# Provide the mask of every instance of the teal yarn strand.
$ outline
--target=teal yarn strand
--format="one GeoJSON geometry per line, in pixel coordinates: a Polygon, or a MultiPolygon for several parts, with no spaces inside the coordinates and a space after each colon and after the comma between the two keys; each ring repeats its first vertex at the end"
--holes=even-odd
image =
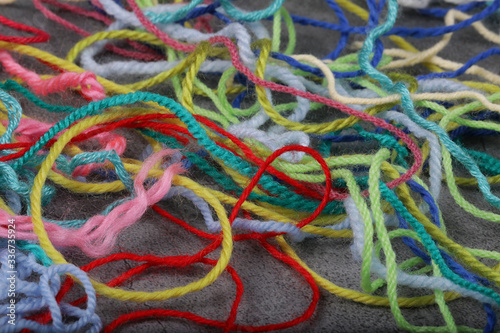
{"type": "Polygon", "coordinates": [[[364,130],[359,124],[355,124],[353,127],[361,136],[367,139],[373,139],[379,142],[382,147],[385,147],[391,150],[395,150],[397,153],[396,161],[402,166],[406,168],[408,167],[406,161],[403,159],[408,156],[408,152],[405,147],[404,147],[398,143],[397,139],[392,136],[387,134],[383,134],[371,133],[364,130]]]}
{"type": "Polygon", "coordinates": [[[193,0],[188,4],[184,6],[178,10],[172,13],[166,12],[168,13],[158,13],[147,11],[145,13],[149,18],[152,22],[158,24],[158,23],[165,24],[172,23],[179,20],[183,19],[191,10],[203,2],[205,0],[193,0]]]}
{"type": "Polygon", "coordinates": [[[417,233],[420,238],[422,243],[430,255],[433,260],[438,266],[444,277],[445,277],[454,283],[464,288],[478,292],[494,300],[500,306],[500,295],[491,289],[471,282],[464,279],[455,273],[448,267],[441,254],[436,244],[432,238],[427,232],[424,227],[406,208],[394,192],[387,187],[385,183],[380,182],[380,187],[381,193],[384,197],[391,205],[412,227],[417,233]]]}
{"type": "MultiPolygon", "coordinates": [[[[17,174],[11,165],[4,162],[0,162],[0,183],[2,191],[10,190],[18,194],[25,204],[29,207],[31,190],[35,176],[31,170],[23,168],[17,174]],[[20,179],[21,177],[26,180],[20,179]]],[[[55,194],[55,189],[52,185],[45,184],[42,188],[42,205],[47,205],[55,194]]]]}
{"type": "Polygon", "coordinates": [[[500,174],[500,161],[493,157],[488,154],[473,150],[467,149],[462,147],[462,149],[468,153],[469,155],[473,157],[480,168],[486,175],[490,176],[494,176],[500,174]]]}
{"type": "Polygon", "coordinates": [[[47,111],[59,113],[68,113],[73,112],[76,108],[69,106],[62,106],[49,104],[45,102],[36,96],[27,89],[16,82],[11,80],[4,81],[4,83],[0,82],[0,89],[7,91],[15,91],[20,93],[35,105],[47,110],[47,111]]]}
{"type": "Polygon", "coordinates": [[[383,88],[389,91],[401,94],[401,105],[406,115],[413,121],[422,127],[435,133],[439,136],[441,142],[448,150],[469,172],[473,177],[477,179],[479,189],[488,202],[494,206],[500,209],[500,198],[496,196],[491,192],[491,188],[486,178],[474,160],[462,149],[454,142],[449,137],[445,131],[438,125],[430,121],[428,121],[420,117],[415,110],[413,102],[411,99],[410,93],[406,86],[401,82],[395,83],[387,76],[376,69],[369,63],[369,58],[373,50],[375,41],[393,27],[396,20],[398,4],[396,0],[388,0],[388,9],[387,20],[381,25],[373,29],[368,35],[359,54],[359,63],[362,69],[366,74],[380,82],[383,88]]]}
{"type": "Polygon", "coordinates": [[[107,161],[111,162],[115,168],[115,172],[120,180],[124,185],[129,192],[134,193],[133,181],[132,179],[126,170],[122,160],[115,150],[111,150],[109,151],[105,151],[91,152],[81,153],[74,156],[67,167],[67,173],[72,173],[76,167],[83,165],[94,163],[103,163],[107,161]]]}
{"type": "MultiPolygon", "coordinates": [[[[170,98],[155,94],[146,92],[135,92],[124,95],[113,96],[97,102],[91,102],[87,105],[77,109],[65,118],[57,123],[52,127],[21,157],[12,164],[12,168],[16,170],[20,168],[44,146],[61,131],[67,128],[75,122],[88,116],[96,115],[101,113],[106,109],[113,107],[126,105],[141,102],[155,102],[167,108],[177,116],[187,127],[199,144],[204,147],[215,156],[221,159],[227,166],[232,168],[247,176],[252,176],[257,172],[257,168],[232,153],[221,148],[214,143],[209,137],[206,132],[190,113],[182,106],[170,98]]],[[[300,195],[287,191],[286,187],[273,180],[271,176],[267,175],[263,175],[259,182],[262,186],[273,193],[283,193],[285,199],[293,203],[293,207],[300,210],[304,209],[302,204],[300,195]]],[[[317,203],[311,202],[313,210],[317,207],[317,203]]],[[[338,210],[340,206],[337,202],[334,209],[338,210]]]]}
{"type": "Polygon", "coordinates": [[[4,144],[10,142],[10,139],[13,134],[14,130],[18,127],[22,114],[22,110],[20,105],[17,100],[1,89],[0,90],[0,102],[2,102],[8,111],[8,115],[9,123],[4,134],[0,138],[0,144],[4,144]]]}
{"type": "Polygon", "coordinates": [[[275,14],[282,6],[285,0],[274,0],[272,4],[267,8],[262,10],[249,13],[245,13],[237,9],[233,6],[229,0],[220,0],[220,2],[225,11],[233,18],[237,20],[251,22],[259,21],[275,14]]]}
{"type": "Polygon", "coordinates": [[[21,240],[17,240],[16,242],[16,246],[20,249],[33,254],[38,260],[40,262],[45,266],[47,267],[52,266],[53,262],[45,253],[45,252],[39,245],[31,243],[27,241],[21,240]]]}

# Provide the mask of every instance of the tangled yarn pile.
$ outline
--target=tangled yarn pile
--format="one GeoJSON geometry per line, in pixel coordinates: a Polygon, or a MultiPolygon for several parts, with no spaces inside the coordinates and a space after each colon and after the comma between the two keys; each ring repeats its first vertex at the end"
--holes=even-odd
{"type": "MultiPolygon", "coordinates": [[[[500,1],[324,0],[335,23],[308,16],[308,12],[292,13],[284,0],[269,0],[266,8],[252,10],[234,0],[159,1],[155,0],[94,0],[71,3],[55,0],[34,0],[24,5],[35,8],[51,27],[80,38],[62,57],[47,51],[47,47],[61,43],[34,21],[16,22],[0,11],[0,314],[0,332],[110,332],[150,321],[187,321],[222,331],[260,332],[286,329],[313,330],[324,294],[390,310],[394,323],[402,330],[420,332],[495,331],[500,303],[500,252],[489,246],[474,248],[456,241],[440,204],[444,196],[475,223],[499,224],[500,198],[494,185],[500,182],[500,161],[491,150],[479,149],[470,143],[478,139],[496,140],[500,129],[500,75],[477,64],[500,53],[500,48],[494,46],[462,63],[438,55],[446,48],[454,47],[453,33],[470,29],[489,46],[500,44],[498,25],[500,1]],[[251,242],[269,255],[274,271],[291,272],[310,302],[301,312],[263,324],[244,320],[240,306],[253,298],[244,288],[249,281],[238,273],[238,247],[251,242]],[[343,287],[307,263],[296,247],[318,239],[345,245],[355,272],[356,288],[343,287]],[[154,218],[197,240],[176,249],[177,239],[168,255],[147,251],[132,253],[119,237],[154,218]],[[231,306],[212,318],[161,301],[188,297],[230,278],[235,287],[231,291],[231,306]],[[309,26],[339,37],[326,54],[297,54],[298,31],[309,26]],[[187,281],[148,291],[132,287],[131,283],[156,272],[185,271],[208,266],[204,274],[194,270],[187,281]],[[133,306],[113,319],[104,318],[100,300],[149,305],[143,309],[133,306]],[[453,305],[484,309],[483,322],[466,325],[453,312],[453,305]],[[441,320],[417,323],[405,318],[406,308],[421,308],[440,313],[441,320]],[[441,21],[437,27],[407,27],[397,18],[402,12],[441,21]],[[99,201],[96,215],[82,217],[78,205],[99,201]],[[191,219],[180,217],[172,202],[197,216],[191,219]],[[426,48],[417,49],[408,38],[428,41],[426,48]],[[472,202],[466,191],[480,194],[481,202],[472,202]],[[73,23],[72,17],[85,18],[85,28],[73,23]],[[127,270],[116,269],[118,262],[127,262],[127,270]],[[104,268],[111,278],[101,278],[104,268]]],[[[18,6],[20,2],[0,0],[0,9],[18,6]]],[[[321,272],[335,272],[336,267],[323,266],[321,272]]],[[[213,299],[201,304],[211,308],[213,299]]]]}

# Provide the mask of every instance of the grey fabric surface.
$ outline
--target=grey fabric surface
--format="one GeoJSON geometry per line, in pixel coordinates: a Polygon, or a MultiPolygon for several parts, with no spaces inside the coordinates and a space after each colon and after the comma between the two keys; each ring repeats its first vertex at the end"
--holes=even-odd
{"type": "MultiPolygon", "coordinates": [[[[311,297],[311,291],[303,279],[288,267],[274,259],[256,241],[236,242],[231,265],[237,270],[246,288],[236,321],[241,324],[264,325],[291,319],[301,314],[307,307],[311,297]]],[[[399,332],[389,308],[369,306],[346,300],[322,290],[319,304],[312,318],[297,326],[283,332],[399,332]]],[[[235,295],[235,286],[228,274],[223,274],[214,284],[200,291],[175,299],[159,302],[134,303],[117,301],[98,297],[98,311],[105,326],[120,315],[136,310],[161,308],[192,312],[211,319],[225,320],[235,295]]],[[[120,235],[115,251],[169,255],[192,254],[209,244],[149,211],[140,222],[129,228],[120,235]]],[[[319,238],[291,244],[300,257],[321,275],[340,286],[360,290],[360,264],[353,260],[350,249],[351,241],[319,238]]],[[[500,225],[473,217],[458,207],[444,186],[440,204],[450,238],[465,246],[499,251],[497,236],[500,232],[500,225]]],[[[52,36],[50,42],[36,46],[64,58],[68,50],[82,37],[50,21],[34,8],[30,1],[21,0],[8,6],[0,6],[0,15],[47,30],[52,36]]],[[[98,196],[76,195],[60,189],[51,205],[44,210],[44,216],[63,219],[88,217],[100,211],[108,203],[127,194],[98,196]]],[[[126,283],[123,287],[130,290],[154,291],[182,285],[200,278],[208,272],[208,267],[197,265],[187,269],[153,269],[147,274],[126,283]]],[[[340,34],[316,28],[297,26],[297,53],[308,53],[323,57],[336,46],[340,34]]],[[[447,59],[463,62],[492,46],[470,28],[454,35],[451,43],[440,55],[447,59]]],[[[167,318],[159,320],[154,319],[121,327],[118,332],[215,332],[220,330],[198,325],[182,319],[167,318]]],[[[487,321],[481,304],[475,301],[460,299],[448,304],[457,324],[481,329],[487,321]]],[[[323,0],[288,0],[285,5],[292,13],[336,23],[337,19],[323,0]]],[[[440,326],[445,325],[438,308],[434,305],[415,309],[403,309],[403,313],[410,324],[440,326]]],[[[168,211],[202,229],[201,215],[191,204],[180,198],[173,198],[161,204],[168,211]]],[[[442,24],[442,19],[430,19],[409,10],[402,10],[397,24],[410,27],[419,26],[436,26],[442,24]]],[[[91,277],[106,282],[134,264],[125,260],[93,271],[91,277]]],[[[59,14],[93,33],[104,28],[100,24],[54,9],[59,14]]],[[[470,147],[484,149],[497,157],[498,138],[465,142],[470,147]]],[[[461,191],[467,199],[481,208],[490,209],[475,188],[465,188],[461,191]]],[[[54,120],[55,116],[46,114],[25,101],[21,101],[26,114],[45,120],[54,120]]],[[[81,265],[91,261],[79,251],[66,248],[63,252],[70,262],[81,265]]],[[[134,142],[127,150],[126,156],[138,157],[145,144],[139,137],[130,135],[134,142]]],[[[28,57],[17,57],[26,67],[47,72],[51,71],[28,57]]],[[[245,8],[264,8],[270,1],[237,1],[245,8]]],[[[408,39],[420,49],[428,47],[441,38],[437,37],[424,40],[408,39]]],[[[480,64],[498,73],[498,58],[491,57],[480,64]]],[[[85,101],[65,93],[63,102],[81,106],[85,101]]],[[[401,296],[421,295],[425,292],[401,288],[399,292],[401,296]]],[[[171,96],[172,92],[168,82],[153,89],[171,96]]],[[[363,25],[362,20],[349,15],[351,25],[363,25]]],[[[395,244],[398,252],[407,255],[401,244],[395,244]]],[[[361,36],[351,37],[350,42],[364,40],[361,36]]],[[[393,47],[389,39],[384,39],[385,47],[393,47]]],[[[61,96],[47,98],[56,104],[61,96]]],[[[490,28],[498,30],[498,26],[490,22],[490,28]]],[[[6,76],[0,68],[0,80],[6,76]]],[[[193,170],[189,176],[199,177],[193,170]]],[[[219,251],[210,257],[217,258],[219,251]]],[[[412,68],[410,73],[421,70],[412,68]]]]}

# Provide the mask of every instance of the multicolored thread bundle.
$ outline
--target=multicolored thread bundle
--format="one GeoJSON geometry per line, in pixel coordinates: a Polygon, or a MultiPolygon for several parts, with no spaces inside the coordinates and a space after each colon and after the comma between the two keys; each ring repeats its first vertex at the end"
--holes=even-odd
{"type": "Polygon", "coordinates": [[[160,1],[156,0],[24,1],[0,0],[0,315],[0,332],[34,332],[217,331],[363,331],[460,332],[495,332],[500,305],[500,254],[494,231],[498,231],[500,162],[496,149],[500,127],[500,76],[490,61],[500,53],[500,1],[319,0],[310,2],[270,0],[263,5],[227,0],[160,1]],[[333,307],[353,309],[355,303],[361,304],[354,315],[381,326],[350,321],[344,317],[323,319],[333,307]],[[484,49],[465,50],[467,45],[456,44],[456,34],[471,33],[484,49]],[[307,42],[310,27],[317,33],[307,42]],[[412,20],[428,26],[413,27],[412,20]]]}

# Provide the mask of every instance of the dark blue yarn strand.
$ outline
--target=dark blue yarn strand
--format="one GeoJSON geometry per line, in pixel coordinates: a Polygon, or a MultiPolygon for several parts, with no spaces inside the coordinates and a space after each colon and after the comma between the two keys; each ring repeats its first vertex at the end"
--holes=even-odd
{"type": "MultiPolygon", "coordinates": [[[[487,7],[481,12],[468,19],[456,24],[448,26],[433,28],[417,28],[395,27],[388,31],[384,36],[396,35],[402,37],[424,38],[441,36],[448,33],[454,32],[469,26],[473,23],[481,20],[493,14],[500,6],[500,0],[495,0],[491,5],[487,7]]],[[[347,32],[353,34],[359,34],[366,35],[369,30],[372,30],[367,27],[348,27],[337,24],[320,21],[296,15],[291,15],[294,22],[303,25],[308,25],[341,32],[347,32]]]]}
{"type": "Polygon", "coordinates": [[[465,126],[461,126],[461,127],[449,132],[449,135],[452,140],[456,140],[460,137],[467,136],[495,136],[500,134],[499,132],[492,130],[475,130],[465,126]]]}
{"type": "MultiPolygon", "coordinates": [[[[326,56],[326,59],[330,59],[333,60],[339,57],[339,56],[346,46],[349,38],[350,34],[349,32],[342,32],[336,48],[330,54],[326,56]]],[[[345,26],[349,26],[349,22],[344,14],[342,10],[335,1],[331,0],[325,0],[330,7],[335,13],[338,18],[340,23],[345,26]]]]}
{"type": "Polygon", "coordinates": [[[216,17],[220,20],[227,24],[232,23],[232,20],[230,19],[226,16],[216,11],[217,8],[221,6],[219,1],[215,1],[215,2],[205,7],[197,7],[192,10],[182,19],[176,22],[182,25],[184,25],[185,22],[189,20],[194,19],[207,14],[211,14],[216,17]]]}
{"type": "MultiPolygon", "coordinates": [[[[112,17],[109,15],[104,11],[98,7],[93,4],[92,1],[88,1],[89,4],[98,12],[103,15],[107,16],[108,17],[112,17]]],[[[120,0],[113,0],[114,2],[122,8],[124,8],[120,0]]]]}
{"type": "Polygon", "coordinates": [[[219,6],[220,8],[220,3],[219,1],[215,1],[215,2],[205,7],[197,7],[193,9],[182,19],[176,22],[182,25],[187,21],[193,19],[197,18],[206,14],[214,14],[214,13],[219,6]]]}
{"type": "Polygon", "coordinates": [[[239,72],[235,75],[234,79],[236,82],[244,86],[254,87],[254,86],[253,82],[249,81],[248,81],[247,77],[243,73],[239,72]]]}
{"type": "Polygon", "coordinates": [[[430,213],[431,213],[431,220],[436,226],[440,227],[440,223],[439,210],[432,195],[422,186],[413,180],[410,180],[407,182],[411,190],[416,192],[420,194],[423,200],[428,204],[430,213]]]}
{"type": "Polygon", "coordinates": [[[232,107],[235,108],[240,109],[240,107],[241,103],[246,96],[248,92],[248,90],[244,90],[234,99],[232,103],[232,107]]]}
{"type": "Polygon", "coordinates": [[[448,26],[436,28],[416,28],[396,27],[388,31],[384,36],[393,35],[397,35],[401,37],[408,37],[419,38],[434,37],[441,36],[448,33],[454,32],[469,26],[473,23],[481,20],[495,13],[500,6],[500,0],[495,0],[491,5],[486,8],[481,12],[475,15],[468,19],[456,24],[448,26]]]}
{"type": "Polygon", "coordinates": [[[303,71],[308,72],[319,77],[324,77],[324,76],[320,69],[303,64],[291,57],[280,53],[275,52],[271,52],[271,56],[275,59],[287,62],[289,65],[295,68],[303,71]]]}
{"type": "Polygon", "coordinates": [[[229,24],[233,22],[233,21],[224,15],[216,11],[214,13],[215,18],[216,17],[220,20],[226,24],[229,24]]]}
{"type": "Polygon", "coordinates": [[[350,142],[361,141],[365,141],[367,140],[363,137],[359,135],[322,135],[324,136],[319,136],[320,139],[332,142],[350,142]]]}
{"type": "Polygon", "coordinates": [[[375,0],[368,0],[367,4],[369,11],[368,26],[371,30],[372,29],[378,25],[379,11],[379,6],[377,6],[377,4],[375,0]]]}
{"type": "Polygon", "coordinates": [[[378,21],[380,17],[380,13],[381,13],[386,4],[386,0],[379,0],[378,4],[377,17],[377,21],[378,21]]]}
{"type": "Polygon", "coordinates": [[[490,304],[483,304],[484,309],[487,314],[487,323],[484,329],[483,330],[484,333],[493,333],[496,325],[497,319],[496,313],[495,312],[490,304]]]}
{"type": "Polygon", "coordinates": [[[468,61],[460,68],[457,70],[452,72],[432,73],[425,75],[417,77],[418,80],[422,79],[443,78],[455,78],[461,75],[467,71],[467,70],[478,62],[487,58],[491,56],[500,54],[500,48],[492,48],[488,50],[479,54],[468,61]]]}
{"type": "Polygon", "coordinates": [[[361,34],[365,35],[367,28],[365,27],[359,27],[343,26],[339,24],[325,22],[297,15],[291,14],[290,15],[294,23],[316,27],[331,30],[338,31],[344,33],[357,34],[361,34]]]}
{"type": "Polygon", "coordinates": [[[449,11],[449,10],[453,9],[464,12],[467,12],[480,7],[485,6],[485,3],[476,1],[477,2],[472,2],[465,4],[459,5],[453,8],[428,8],[420,9],[417,11],[421,14],[440,18],[444,17],[449,11]]]}

